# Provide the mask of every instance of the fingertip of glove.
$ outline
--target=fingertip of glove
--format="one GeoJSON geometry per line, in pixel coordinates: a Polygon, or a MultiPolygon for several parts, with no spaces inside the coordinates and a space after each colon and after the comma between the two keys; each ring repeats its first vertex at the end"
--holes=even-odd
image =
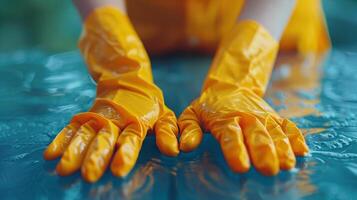
{"type": "Polygon", "coordinates": [[[189,142],[185,141],[187,142],[180,142],[180,147],[179,147],[181,151],[185,152],[187,152],[185,153],[190,152],[197,148],[198,144],[196,144],[193,142],[189,142]]]}
{"type": "Polygon", "coordinates": [[[295,157],[291,158],[287,158],[286,160],[283,161],[285,162],[280,162],[280,169],[285,170],[289,170],[295,167],[296,163],[296,161],[295,157]]]}
{"type": "Polygon", "coordinates": [[[110,167],[113,174],[114,175],[118,177],[125,177],[131,170],[133,168],[136,161],[137,160],[132,157],[137,157],[134,155],[138,152],[134,152],[137,150],[131,148],[130,145],[122,145],[120,149],[117,152],[113,159],[110,167]]]}
{"type": "Polygon", "coordinates": [[[176,156],[179,154],[178,142],[176,137],[157,137],[156,140],[156,144],[161,153],[167,156],[175,157],[176,156]]]}
{"type": "Polygon", "coordinates": [[[179,154],[179,150],[176,144],[176,147],[173,147],[162,149],[161,150],[159,146],[159,148],[161,153],[167,156],[171,157],[175,157],[179,154]]]}
{"type": "Polygon", "coordinates": [[[248,162],[246,163],[242,163],[239,165],[231,165],[229,166],[232,171],[236,173],[245,173],[249,171],[250,167],[250,163],[248,162]]]}
{"type": "Polygon", "coordinates": [[[278,173],[280,169],[280,165],[279,160],[275,152],[270,152],[268,149],[267,151],[263,151],[261,152],[265,154],[259,154],[261,155],[254,160],[253,159],[253,163],[256,169],[264,175],[267,176],[272,176],[278,174],[278,173]]]}
{"type": "Polygon", "coordinates": [[[305,141],[298,140],[294,145],[297,145],[293,147],[294,150],[294,154],[297,156],[304,156],[308,155],[309,151],[309,149],[306,143],[305,142],[305,141]]]}
{"type": "Polygon", "coordinates": [[[82,169],[81,173],[84,180],[90,183],[93,183],[97,181],[101,176],[101,174],[96,170],[94,170],[82,169]]]}
{"type": "Polygon", "coordinates": [[[104,171],[105,170],[101,170],[99,166],[97,166],[95,162],[88,162],[82,166],[81,171],[82,176],[87,182],[92,183],[96,182],[102,175],[104,171]]]}
{"type": "Polygon", "coordinates": [[[279,164],[272,163],[269,165],[264,165],[259,167],[258,170],[260,172],[264,175],[267,176],[273,176],[278,174],[280,169],[279,168],[279,164]]]}
{"type": "Polygon", "coordinates": [[[182,135],[180,139],[179,149],[184,152],[188,152],[192,151],[198,147],[202,140],[203,135],[201,134],[203,133],[195,130],[190,130],[189,132],[185,131],[188,129],[186,129],[182,135]]]}
{"type": "Polygon", "coordinates": [[[129,170],[122,168],[121,167],[114,164],[112,164],[111,167],[111,171],[114,176],[120,177],[124,177],[128,175],[130,171],[131,170],[129,170]]]}
{"type": "Polygon", "coordinates": [[[279,167],[279,165],[263,165],[265,166],[261,166],[258,168],[256,167],[259,172],[265,176],[274,176],[278,174],[280,170],[279,167]]]}
{"type": "Polygon", "coordinates": [[[52,151],[48,149],[46,149],[43,153],[43,157],[44,159],[50,161],[48,160],[52,160],[56,159],[56,157],[52,151]]]}
{"type": "Polygon", "coordinates": [[[73,171],[70,166],[69,166],[65,164],[61,161],[60,161],[56,167],[56,173],[61,176],[67,176],[73,173],[73,171]]]}

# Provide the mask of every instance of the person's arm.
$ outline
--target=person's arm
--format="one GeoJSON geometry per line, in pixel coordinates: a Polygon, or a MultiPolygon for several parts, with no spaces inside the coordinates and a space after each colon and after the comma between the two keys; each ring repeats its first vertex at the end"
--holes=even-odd
{"type": "Polygon", "coordinates": [[[270,34],[271,34],[278,42],[289,20],[296,3],[296,0],[246,0],[245,3],[240,16],[239,15],[238,21],[249,20],[253,20],[257,22],[267,29],[270,34]]]}
{"type": "Polygon", "coordinates": [[[89,14],[94,10],[97,8],[105,6],[110,6],[118,8],[121,12],[126,13],[126,11],[125,0],[73,0],[73,2],[77,9],[82,19],[83,22],[89,14]]]}
{"type": "Polygon", "coordinates": [[[292,15],[288,23],[280,40],[280,51],[284,51],[297,52],[301,55],[306,56],[306,55],[315,54],[315,55],[326,52],[330,48],[331,44],[322,6],[322,0],[297,0],[297,2],[292,15]]]}
{"type": "Polygon", "coordinates": [[[181,133],[180,146],[181,151],[190,151],[196,148],[202,140],[202,129],[210,131],[220,144],[225,159],[232,170],[236,172],[245,172],[249,170],[251,162],[257,170],[266,175],[275,175],[282,169],[291,169],[295,166],[296,160],[295,156],[304,155],[309,151],[301,132],[294,123],[279,116],[262,98],[266,89],[278,50],[278,41],[288,20],[295,2],[291,0],[247,0],[241,16],[229,34],[224,37],[216,54],[202,89],[200,97],[193,101],[181,115],[178,121],[181,133]]]}

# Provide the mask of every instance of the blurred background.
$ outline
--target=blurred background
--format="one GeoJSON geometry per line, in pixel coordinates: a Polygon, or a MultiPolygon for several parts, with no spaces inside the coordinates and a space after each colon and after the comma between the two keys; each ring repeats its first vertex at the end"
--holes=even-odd
{"type": "Polygon", "coordinates": [[[79,36],[81,28],[81,21],[73,5],[71,0],[59,1],[61,0],[50,0],[46,1],[40,0],[0,0],[0,52],[7,52],[21,49],[38,48],[53,52],[59,52],[71,50],[76,48],[78,36],[79,36]]]}
{"type": "MultiPolygon", "coordinates": [[[[27,49],[38,48],[50,52],[61,52],[75,49],[77,46],[77,40],[81,30],[81,21],[73,5],[71,0],[62,1],[56,0],[49,0],[45,1],[41,0],[0,0],[0,53],[14,51],[20,49],[27,49]]],[[[357,41],[355,37],[357,36],[357,20],[349,16],[356,16],[357,0],[323,0],[323,4],[325,11],[330,33],[334,46],[338,48],[341,47],[345,49],[355,49],[357,46],[357,41]],[[352,27],[347,33],[344,27],[352,27]]]]}

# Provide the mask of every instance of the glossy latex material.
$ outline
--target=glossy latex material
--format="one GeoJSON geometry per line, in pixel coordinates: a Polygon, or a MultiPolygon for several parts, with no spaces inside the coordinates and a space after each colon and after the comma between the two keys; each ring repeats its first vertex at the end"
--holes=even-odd
{"type": "Polygon", "coordinates": [[[232,170],[236,172],[245,172],[249,170],[251,162],[262,173],[266,175],[276,175],[280,169],[290,169],[294,167],[296,160],[294,155],[304,155],[309,151],[303,135],[293,122],[279,117],[276,113],[262,98],[268,83],[279,45],[262,26],[253,21],[244,21],[239,23],[223,41],[217,53],[207,77],[200,97],[194,101],[181,115],[178,122],[181,132],[180,149],[186,152],[191,151],[199,145],[203,137],[201,128],[211,132],[220,144],[225,159],[232,170]]]}
{"type": "Polygon", "coordinates": [[[68,175],[80,169],[84,178],[92,183],[100,178],[112,158],[111,169],[112,173],[117,176],[126,176],[133,167],[136,161],[144,139],[148,131],[156,130],[156,143],[161,152],[169,156],[176,156],[179,151],[176,137],[178,130],[174,113],[165,106],[161,90],[153,83],[149,59],[140,41],[126,16],[116,9],[109,7],[104,7],[94,11],[86,20],[79,46],[90,71],[97,84],[97,96],[94,104],[89,112],[76,115],[68,126],[62,130],[45,151],[44,157],[48,160],[63,156],[56,168],[59,175],[68,175]]]}
{"type": "MultiPolygon", "coordinates": [[[[149,1],[143,0],[127,0],[128,14],[146,47],[150,53],[156,53],[171,52],[177,50],[193,50],[203,52],[214,52],[221,38],[230,31],[235,24],[237,19],[244,4],[244,0],[237,0],[233,1],[229,0],[172,0],[168,1],[164,0],[149,1]]],[[[296,7],[284,33],[280,45],[282,51],[298,51],[305,54],[326,50],[330,45],[329,39],[320,0],[297,0],[296,7]]]]}
{"type": "Polygon", "coordinates": [[[303,54],[314,53],[318,53],[326,51],[330,46],[330,41],[326,26],[325,19],[320,0],[298,0],[294,11],[281,39],[280,46],[281,50],[286,51],[297,51],[303,54]]]}

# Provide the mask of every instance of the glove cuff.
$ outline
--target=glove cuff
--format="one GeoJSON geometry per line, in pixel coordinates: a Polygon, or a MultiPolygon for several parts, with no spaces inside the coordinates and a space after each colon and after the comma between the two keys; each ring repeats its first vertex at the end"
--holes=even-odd
{"type": "Polygon", "coordinates": [[[278,49],[278,43],[263,26],[256,22],[251,20],[246,20],[240,22],[233,28],[231,32],[224,37],[216,54],[202,90],[203,92],[208,89],[216,90],[218,88],[226,87],[243,88],[251,90],[259,96],[263,96],[269,80],[278,49]]]}
{"type": "Polygon", "coordinates": [[[85,20],[82,34],[79,43],[79,47],[83,56],[94,79],[98,81],[103,78],[123,76],[127,74],[136,74],[136,76],[149,82],[153,82],[151,70],[151,65],[147,54],[128,17],[115,7],[109,6],[105,6],[96,9],[89,14],[85,20]]]}

